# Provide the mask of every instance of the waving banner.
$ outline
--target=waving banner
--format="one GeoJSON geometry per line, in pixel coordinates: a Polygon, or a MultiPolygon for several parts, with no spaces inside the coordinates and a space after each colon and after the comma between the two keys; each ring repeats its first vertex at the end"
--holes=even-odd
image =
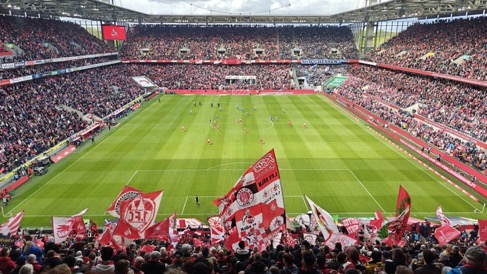
{"type": "Polygon", "coordinates": [[[266,246],[272,243],[278,232],[285,230],[285,214],[283,194],[277,162],[275,156],[273,149],[262,157],[243,174],[229,192],[224,196],[214,201],[214,204],[219,207],[219,216],[222,221],[225,237],[225,245],[230,248],[235,248],[240,240],[244,241],[249,248],[257,247],[260,251],[266,246]]]}

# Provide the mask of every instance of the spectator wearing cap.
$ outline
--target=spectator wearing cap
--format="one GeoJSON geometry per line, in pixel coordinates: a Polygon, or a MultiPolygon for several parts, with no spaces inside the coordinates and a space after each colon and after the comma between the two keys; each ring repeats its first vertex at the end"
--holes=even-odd
{"type": "Polygon", "coordinates": [[[436,258],[436,254],[432,252],[433,251],[426,249],[428,250],[424,250],[422,254],[423,254],[424,265],[418,268],[413,272],[416,274],[441,274],[442,269],[434,264],[436,258]]]}
{"type": "Polygon", "coordinates": [[[156,251],[153,251],[150,255],[150,256],[146,263],[142,264],[141,268],[144,273],[145,274],[156,274],[161,273],[165,271],[166,267],[164,263],[160,261],[160,252],[156,251]]]}
{"type": "Polygon", "coordinates": [[[95,273],[108,274],[113,274],[114,272],[114,263],[112,260],[113,254],[114,256],[114,251],[112,247],[106,246],[100,250],[101,260],[101,262],[94,266],[91,270],[91,272],[95,273]]]}
{"type": "Polygon", "coordinates": [[[477,246],[473,246],[468,248],[464,256],[463,262],[465,263],[461,266],[454,268],[445,267],[443,270],[443,273],[452,274],[487,274],[487,255],[485,251],[481,247],[477,246]]]}
{"type": "Polygon", "coordinates": [[[0,255],[0,272],[3,273],[10,273],[16,266],[15,262],[9,257],[9,249],[5,247],[1,250],[0,255]]]}
{"type": "Polygon", "coordinates": [[[317,269],[316,266],[316,258],[312,251],[307,250],[303,252],[302,257],[302,262],[301,267],[299,271],[299,274],[322,274],[322,272],[317,269]]]}

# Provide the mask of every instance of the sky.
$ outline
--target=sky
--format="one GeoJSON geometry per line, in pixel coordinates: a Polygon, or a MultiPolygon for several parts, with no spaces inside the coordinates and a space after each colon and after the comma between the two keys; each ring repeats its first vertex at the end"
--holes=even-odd
{"type": "Polygon", "coordinates": [[[113,0],[113,4],[126,8],[150,14],[199,15],[228,15],[232,14],[239,15],[330,15],[363,7],[365,0],[113,0]]]}

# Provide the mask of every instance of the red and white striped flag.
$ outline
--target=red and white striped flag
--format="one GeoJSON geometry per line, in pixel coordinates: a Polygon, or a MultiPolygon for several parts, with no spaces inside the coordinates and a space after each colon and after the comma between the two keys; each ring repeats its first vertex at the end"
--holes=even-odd
{"type": "Polygon", "coordinates": [[[224,230],[223,226],[221,222],[221,218],[218,216],[212,216],[207,219],[210,226],[211,232],[211,243],[213,244],[217,244],[224,240],[224,230]]]}
{"type": "Polygon", "coordinates": [[[442,226],[451,226],[451,223],[449,219],[443,214],[441,206],[439,206],[436,211],[437,217],[439,221],[442,226]]]}
{"type": "Polygon", "coordinates": [[[24,212],[24,211],[19,212],[19,213],[12,217],[7,220],[7,222],[1,225],[0,229],[0,233],[5,236],[9,235],[16,235],[20,225],[24,212]]]}

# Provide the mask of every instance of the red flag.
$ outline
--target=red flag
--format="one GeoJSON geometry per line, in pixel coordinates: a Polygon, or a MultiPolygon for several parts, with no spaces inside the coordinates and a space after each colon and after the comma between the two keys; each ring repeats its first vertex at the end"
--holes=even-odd
{"type": "Polygon", "coordinates": [[[144,233],[146,229],[154,224],[159,209],[160,203],[162,197],[163,191],[158,191],[146,194],[142,194],[133,199],[120,202],[120,219],[122,219],[136,229],[137,229],[140,236],[144,237],[144,233]]]}
{"type": "Polygon", "coordinates": [[[78,234],[84,234],[86,231],[86,227],[83,219],[82,216],[71,217],[71,228],[78,234]]]}
{"type": "Polygon", "coordinates": [[[10,234],[11,235],[17,235],[18,230],[20,225],[20,223],[23,217],[24,211],[22,211],[8,219],[6,223],[2,224],[0,228],[0,234],[6,236],[10,234]]]}
{"type": "Polygon", "coordinates": [[[247,246],[261,248],[272,241],[273,237],[273,233],[281,231],[285,229],[285,215],[283,195],[279,172],[275,155],[272,149],[247,170],[237,181],[233,188],[224,196],[214,201],[214,204],[219,207],[219,211],[225,233],[225,246],[232,248],[241,240],[245,241],[247,246]]]}
{"type": "Polygon", "coordinates": [[[379,230],[382,228],[384,220],[381,212],[379,211],[381,210],[377,210],[375,214],[375,220],[370,221],[367,227],[367,231],[369,232],[371,238],[377,236],[379,230]]]}
{"type": "Polygon", "coordinates": [[[98,233],[98,226],[94,221],[90,219],[89,224],[89,230],[92,234],[96,236],[98,233]]]}
{"type": "Polygon", "coordinates": [[[155,246],[151,245],[145,245],[141,247],[140,250],[141,251],[145,252],[146,253],[150,253],[154,251],[155,250],[155,246]]]}
{"type": "Polygon", "coordinates": [[[128,223],[127,223],[124,219],[120,218],[115,229],[113,232],[113,236],[118,236],[124,239],[140,239],[139,231],[128,223]]]}
{"type": "MultiPolygon", "coordinates": [[[[411,200],[410,196],[405,189],[401,186],[400,187],[397,201],[396,208],[396,217],[400,215],[405,209],[407,207],[411,207],[411,200]]],[[[408,220],[409,216],[408,214],[408,217],[408,220]]],[[[407,224],[407,220],[406,221],[407,224]]]]}
{"type": "Polygon", "coordinates": [[[103,232],[97,239],[98,243],[101,245],[108,245],[111,241],[113,232],[115,228],[115,225],[112,223],[108,222],[105,224],[105,228],[103,232]]]}
{"type": "Polygon", "coordinates": [[[346,228],[349,235],[349,236],[354,237],[355,237],[360,230],[361,229],[361,225],[360,221],[356,218],[349,218],[342,220],[342,222],[345,227],[346,228]]]}
{"type": "Polygon", "coordinates": [[[154,239],[164,241],[168,240],[170,237],[170,229],[172,226],[173,228],[176,223],[176,212],[161,222],[155,224],[148,228],[145,232],[145,239],[154,239]]]}
{"type": "Polygon", "coordinates": [[[193,243],[194,247],[202,247],[204,246],[204,242],[203,242],[196,238],[193,238],[193,243]]]}
{"type": "Polygon", "coordinates": [[[454,228],[450,226],[442,226],[438,228],[435,231],[434,235],[440,245],[446,245],[446,244],[460,236],[460,232],[454,228]]]}
{"type": "Polygon", "coordinates": [[[389,234],[391,241],[393,245],[397,245],[401,240],[407,228],[407,225],[410,214],[411,206],[411,199],[409,195],[405,189],[401,185],[400,187],[396,207],[396,218],[392,221],[390,223],[388,227],[389,234]]]}
{"type": "Polygon", "coordinates": [[[115,199],[107,210],[107,213],[114,217],[120,217],[120,203],[124,201],[133,199],[143,194],[142,192],[134,188],[127,186],[124,187],[124,188],[115,199]]]}
{"type": "Polygon", "coordinates": [[[486,240],[487,242],[487,220],[478,220],[479,231],[478,236],[479,234],[479,239],[480,243],[485,243],[486,240]]]}

